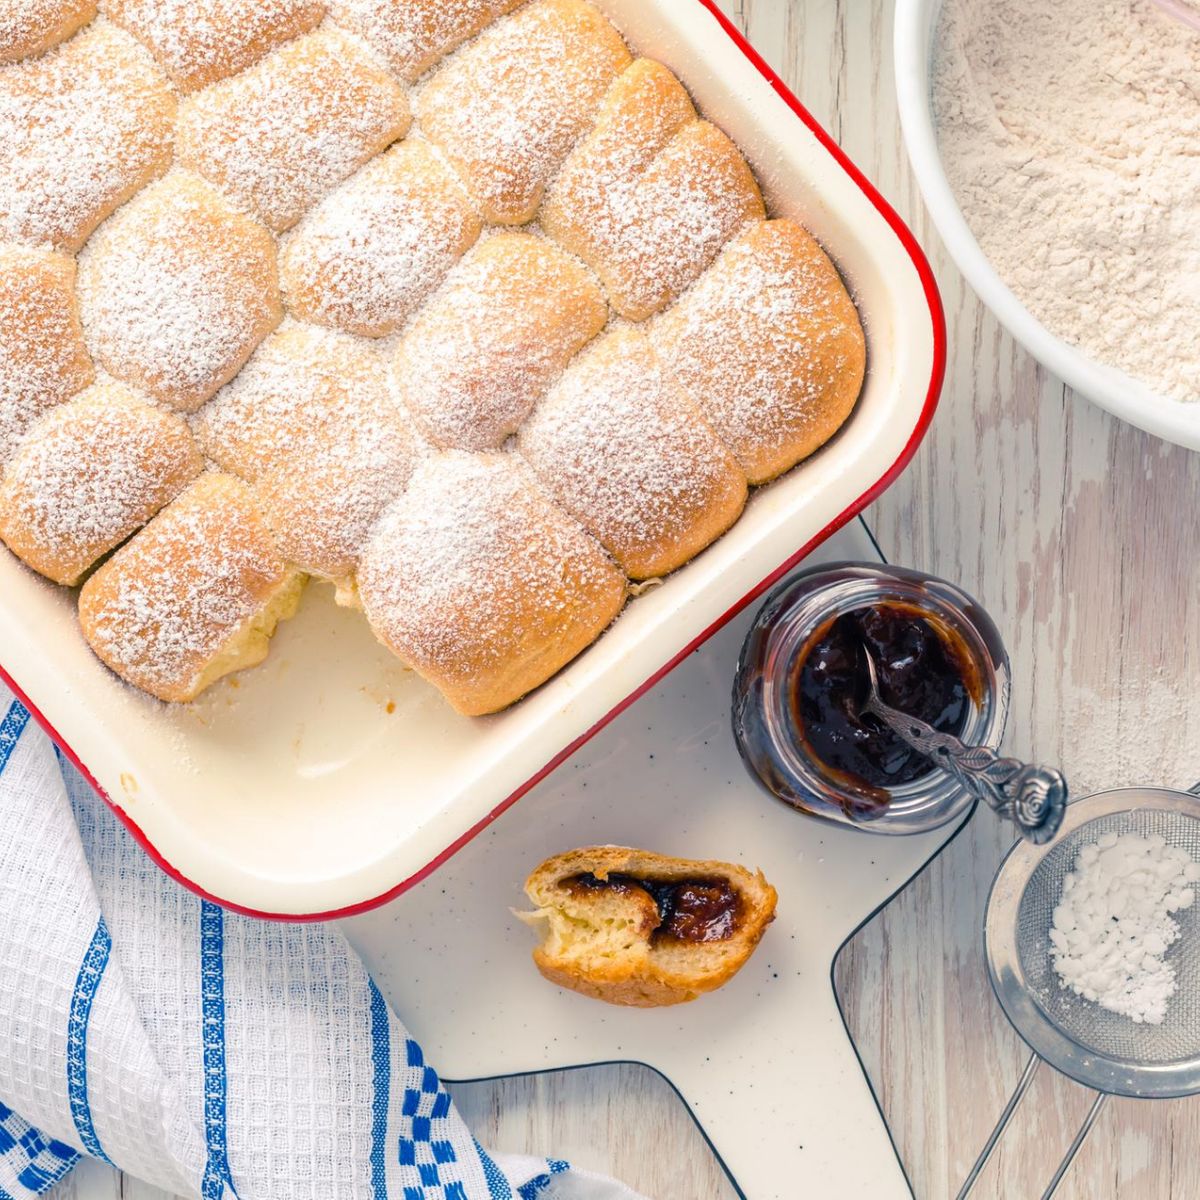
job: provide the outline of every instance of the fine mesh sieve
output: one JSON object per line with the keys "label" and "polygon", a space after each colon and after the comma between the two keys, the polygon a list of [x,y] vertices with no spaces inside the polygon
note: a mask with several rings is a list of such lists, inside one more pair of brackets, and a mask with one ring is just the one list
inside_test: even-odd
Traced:
{"label": "fine mesh sieve", "polygon": [[992,985],[1006,1015],[1033,1053],[1013,1094],[959,1194],[959,1200],[969,1193],[1042,1062],[1100,1093],[1042,1198],[1052,1196],[1110,1094],[1144,1098],[1175,1097],[1200,1093],[1200,903],[1173,915],[1182,932],[1165,957],[1175,967],[1177,988],[1161,1025],[1139,1024],[1100,1007],[1061,985],[1053,967],[1049,932],[1065,876],[1074,866],[1080,849],[1106,833],[1160,836],[1200,862],[1200,784],[1191,793],[1145,788],[1100,793],[1068,804],[1059,839],[1047,847],[1019,841],[1002,862],[992,887],[985,922],[985,950]]}
{"label": "fine mesh sieve", "polygon": [[1200,862],[1200,818],[1184,813],[1154,809],[1137,809],[1094,818],[1054,847],[1032,873],[1017,910],[1017,950],[1028,990],[1047,1018],[1082,1047],[1104,1057],[1158,1064],[1200,1060],[1200,940],[1195,936],[1200,925],[1200,904],[1172,914],[1182,932],[1167,954],[1175,969],[1177,988],[1161,1025],[1139,1024],[1088,1001],[1060,985],[1051,960],[1048,934],[1054,909],[1062,893],[1063,878],[1074,866],[1080,849],[1108,832],[1146,837],[1159,833],[1169,845],[1183,849],[1195,860]]}

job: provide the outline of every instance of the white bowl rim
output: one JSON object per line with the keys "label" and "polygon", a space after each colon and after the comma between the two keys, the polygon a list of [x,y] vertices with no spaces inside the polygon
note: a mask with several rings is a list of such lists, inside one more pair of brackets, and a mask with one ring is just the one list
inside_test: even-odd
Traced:
{"label": "white bowl rim", "polygon": [[1052,333],[1035,317],[995,270],[969,227],[943,169],[932,112],[931,83],[934,25],[942,0],[897,0],[894,24],[894,66],[898,107],[906,147],[919,187],[932,220],[954,262],[981,300],[1013,337],[1045,367],[1075,391],[1125,421],[1167,441],[1200,451],[1200,401],[1183,402],[1154,391],[1141,381],[1093,359]]}

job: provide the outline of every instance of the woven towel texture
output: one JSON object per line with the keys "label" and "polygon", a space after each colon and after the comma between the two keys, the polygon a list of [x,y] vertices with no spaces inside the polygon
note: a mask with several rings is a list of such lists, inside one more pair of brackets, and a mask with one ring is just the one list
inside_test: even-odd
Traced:
{"label": "woven towel texture", "polygon": [[638,1200],[629,1190],[551,1160],[489,1155],[474,1141],[437,1076],[339,932],[330,926],[267,923],[228,913],[182,889],[159,871],[7,691],[0,685],[0,1200],[25,1200],[44,1193],[86,1153],[178,1195],[222,1200]]}

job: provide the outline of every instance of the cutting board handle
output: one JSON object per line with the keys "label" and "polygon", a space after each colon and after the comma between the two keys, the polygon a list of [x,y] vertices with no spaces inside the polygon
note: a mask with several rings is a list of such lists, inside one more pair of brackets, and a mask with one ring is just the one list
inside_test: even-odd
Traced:
{"label": "cutting board handle", "polygon": [[829,976],[804,990],[796,1006],[795,1023],[782,1028],[775,1020],[740,1029],[709,1055],[666,1054],[647,1064],[663,1075],[680,1094],[745,1200],[796,1200],[798,1196],[880,1200],[910,1200],[912,1193],[879,1108],[840,1013]]}

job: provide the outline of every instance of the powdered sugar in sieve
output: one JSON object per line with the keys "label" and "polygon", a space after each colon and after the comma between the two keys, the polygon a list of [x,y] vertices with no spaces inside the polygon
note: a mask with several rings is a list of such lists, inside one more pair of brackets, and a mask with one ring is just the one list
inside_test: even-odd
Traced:
{"label": "powdered sugar in sieve", "polygon": [[1195,794],[1147,787],[1100,793],[1069,804],[1058,841],[1043,848],[1019,841],[1000,865],[989,899],[985,927],[985,948],[991,982],[1005,1014],[1034,1053],[997,1125],[958,1195],[960,1200],[970,1192],[1042,1061],[1100,1093],[1042,1198],[1052,1197],[1110,1094],[1148,1098],[1176,1097],[1200,1093],[1200,905],[1173,904],[1179,936],[1162,950],[1162,960],[1174,973],[1175,990],[1159,1024],[1133,1021],[1063,986],[1055,970],[1055,945],[1050,936],[1064,891],[1064,879],[1076,869],[1083,848],[1096,844],[1098,854],[1119,845],[1132,853],[1142,840],[1183,852],[1194,863],[1200,859],[1200,801]]}

